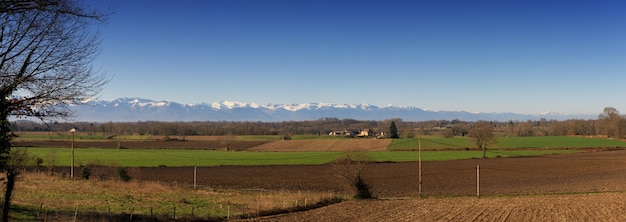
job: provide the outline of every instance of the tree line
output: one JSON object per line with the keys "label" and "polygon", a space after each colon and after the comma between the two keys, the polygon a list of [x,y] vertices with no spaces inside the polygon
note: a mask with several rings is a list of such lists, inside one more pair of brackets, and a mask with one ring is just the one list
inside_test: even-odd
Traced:
{"label": "tree line", "polygon": [[11,131],[49,131],[66,132],[73,128],[83,133],[113,137],[120,135],[148,135],[181,136],[201,135],[208,136],[241,135],[325,135],[332,131],[354,130],[352,131],[369,130],[377,134],[382,133],[388,136],[393,134],[401,138],[411,138],[417,135],[439,135],[444,137],[463,136],[469,136],[471,129],[478,127],[480,122],[488,122],[492,131],[498,136],[526,136],[603,135],[619,139],[624,138],[626,133],[626,118],[613,107],[606,107],[597,119],[548,120],[544,118],[538,120],[516,121],[482,121],[472,122],[457,120],[405,121],[398,118],[378,121],[330,118],[306,121],[257,122],[209,121],[177,122],[143,121],[133,122],[81,122],[45,123],[40,121],[18,120],[11,124]]}

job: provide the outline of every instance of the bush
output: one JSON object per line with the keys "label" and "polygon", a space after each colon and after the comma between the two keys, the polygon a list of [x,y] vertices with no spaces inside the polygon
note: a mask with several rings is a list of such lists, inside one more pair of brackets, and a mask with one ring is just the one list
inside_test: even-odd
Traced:
{"label": "bush", "polygon": [[372,194],[369,185],[362,179],[362,173],[364,169],[367,162],[364,157],[358,154],[353,155],[347,155],[332,162],[332,164],[337,176],[338,177],[344,180],[349,187],[354,191],[354,198],[361,199],[365,199],[372,198]]}
{"label": "bush", "polygon": [[118,176],[120,179],[121,180],[127,182],[131,180],[131,177],[130,177],[126,168],[118,168]]}
{"label": "bush", "polygon": [[89,179],[91,175],[91,173],[88,167],[83,167],[81,171],[81,178],[86,180],[90,180]]}

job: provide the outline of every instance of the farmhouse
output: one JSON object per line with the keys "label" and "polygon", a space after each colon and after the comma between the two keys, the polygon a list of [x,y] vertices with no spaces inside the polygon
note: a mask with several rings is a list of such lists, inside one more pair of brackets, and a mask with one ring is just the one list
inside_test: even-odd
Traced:
{"label": "farmhouse", "polygon": [[356,137],[354,136],[361,137],[369,137],[372,135],[374,135],[373,131],[369,129],[363,129],[361,130],[350,130],[336,131],[332,131],[328,134],[331,136],[337,136]]}
{"label": "farmhouse", "polygon": [[360,137],[369,137],[374,134],[372,130],[368,129],[362,129],[357,136]]}

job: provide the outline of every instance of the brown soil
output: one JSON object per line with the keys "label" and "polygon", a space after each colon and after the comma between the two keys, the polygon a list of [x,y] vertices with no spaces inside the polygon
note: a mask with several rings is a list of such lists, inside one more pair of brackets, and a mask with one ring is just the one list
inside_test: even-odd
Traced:
{"label": "brown soil", "polygon": [[357,201],[353,200],[317,209],[301,212],[253,219],[248,221],[626,221],[626,215],[624,211],[626,207],[626,193],[596,193],[590,194],[502,197],[477,198],[473,197],[451,198],[435,198],[400,200],[365,200]]}
{"label": "brown soil", "polygon": [[[248,221],[536,221],[626,221],[626,157],[626,150],[519,158],[503,158],[434,162],[423,162],[422,178],[423,198],[418,198],[418,163],[379,163],[367,165],[364,176],[378,200],[350,200],[337,204],[307,211],[251,219]],[[199,184],[206,187],[231,189],[308,190],[330,191],[345,195],[350,192],[334,175],[332,165],[316,165],[312,166],[261,166],[253,167],[227,166],[198,168]],[[177,183],[191,183],[193,176],[193,168],[143,168],[138,171],[137,177],[143,180],[177,181]],[[480,198],[476,198],[476,166],[480,165]]]}
{"label": "brown soil", "polygon": [[[377,200],[349,200],[338,204],[307,211],[250,219],[250,221],[534,221],[626,221],[626,162],[626,150],[559,155],[549,155],[536,157],[479,159],[435,162],[425,162],[422,166],[422,195],[426,198],[419,198],[418,163],[376,163],[367,165],[363,175]],[[328,191],[347,196],[351,193],[335,175],[331,165],[305,165],[301,166],[234,166],[202,167],[197,169],[199,185],[203,187],[229,189],[316,191]],[[136,168],[130,171],[134,179],[160,181],[190,186],[193,179],[193,167]],[[480,165],[480,199],[476,197],[477,166]]]}
{"label": "brown soil", "polygon": [[[422,168],[422,195],[427,196],[476,196],[476,167],[480,165],[480,195],[550,194],[555,193],[621,191],[626,191],[626,151],[622,150],[561,155],[550,155],[537,157],[480,159],[433,162],[424,162]],[[331,165],[302,165],[300,166],[234,166],[200,167],[197,171],[199,185],[215,188],[237,189],[300,190],[332,191],[341,194],[350,192],[336,176]],[[366,165],[363,177],[376,197],[418,197],[418,162],[408,163],[378,163]],[[191,184],[193,180],[193,167],[164,167],[162,168],[142,168],[136,171],[135,179],[164,181]]]}

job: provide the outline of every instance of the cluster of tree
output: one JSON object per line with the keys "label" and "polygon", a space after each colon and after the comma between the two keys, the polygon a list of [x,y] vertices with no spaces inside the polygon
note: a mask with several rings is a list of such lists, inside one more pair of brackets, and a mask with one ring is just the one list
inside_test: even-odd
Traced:
{"label": "cluster of tree", "polygon": [[[12,131],[54,131],[61,132],[68,131],[73,128],[78,129],[79,131],[91,134],[101,134],[112,137],[118,135],[155,135],[174,136],[197,135],[222,136],[225,135],[293,135],[297,134],[318,135],[323,135],[327,134],[331,131],[344,130],[362,130],[367,129],[377,132],[384,132],[388,135],[391,123],[402,123],[402,119],[395,119],[380,121],[363,121],[351,119],[324,118],[319,120],[305,121],[263,122],[229,122],[225,121],[183,122],[158,122],[154,121],[138,122],[109,122],[105,123],[83,122],[68,122],[60,123],[56,122],[44,123],[40,121],[21,120],[15,121],[11,124]],[[403,127],[407,130],[411,129],[412,123],[405,123]]]}
{"label": "cluster of tree", "polygon": [[[184,136],[193,135],[209,135],[213,136],[238,135],[325,135],[332,131],[343,130],[362,130],[367,129],[377,133],[382,133],[392,138],[411,138],[417,135],[440,135],[444,137],[463,136],[471,136],[471,130],[484,125],[484,121],[470,122],[456,120],[440,120],[413,122],[404,121],[400,119],[391,119],[381,121],[327,118],[317,120],[305,121],[266,122],[229,122],[223,121],[215,122],[211,121],[201,122],[112,122],[104,123],[84,122],[46,123],[23,120],[16,121],[11,124],[12,131],[54,131],[63,132],[75,128],[86,133],[110,136],[139,134],[140,135]],[[606,107],[596,120],[587,120],[575,119],[562,121],[541,119],[537,120],[500,122],[496,121],[485,122],[491,126],[491,131],[499,136],[553,136],[576,135],[605,135],[612,138],[624,138],[626,131],[626,118],[620,115],[616,108]]]}

